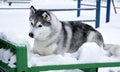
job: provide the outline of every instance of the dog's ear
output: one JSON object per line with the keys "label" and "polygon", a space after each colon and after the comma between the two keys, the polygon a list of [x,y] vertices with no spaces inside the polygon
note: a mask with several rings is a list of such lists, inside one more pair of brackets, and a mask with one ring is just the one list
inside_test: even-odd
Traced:
{"label": "dog's ear", "polygon": [[42,16],[44,20],[49,21],[51,20],[51,18],[47,11],[43,12]]}
{"label": "dog's ear", "polygon": [[30,8],[30,15],[34,15],[32,14],[36,13],[37,10],[32,6]]}

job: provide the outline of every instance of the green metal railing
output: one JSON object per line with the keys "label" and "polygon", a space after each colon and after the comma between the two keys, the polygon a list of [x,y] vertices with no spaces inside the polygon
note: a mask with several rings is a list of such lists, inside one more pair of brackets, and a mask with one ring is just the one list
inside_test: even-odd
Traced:
{"label": "green metal railing", "polygon": [[63,70],[76,69],[80,69],[86,72],[97,72],[98,70],[98,68],[111,67],[120,67],[120,62],[108,62],[104,63],[106,62],[102,63],[93,63],[79,64],[72,64],[60,65],[56,65],[42,66],[34,66],[29,68],[27,62],[28,64],[27,59],[27,49],[25,45],[21,45],[21,46],[16,44],[9,41],[4,40],[0,39],[0,48],[10,48],[12,49],[12,53],[13,52],[16,54],[17,62],[16,68],[11,68],[6,64],[1,61],[0,62],[0,72],[38,72],[42,71],[55,70]]}
{"label": "green metal railing", "polygon": [[6,72],[28,72],[27,61],[27,49],[25,45],[22,45],[20,46],[14,43],[12,43],[9,41],[7,41],[0,39],[0,48],[10,48],[11,49],[13,53],[17,54],[16,55],[17,63],[16,61],[17,67],[15,68],[11,68],[6,64],[1,61],[0,62],[0,70],[4,70]]}

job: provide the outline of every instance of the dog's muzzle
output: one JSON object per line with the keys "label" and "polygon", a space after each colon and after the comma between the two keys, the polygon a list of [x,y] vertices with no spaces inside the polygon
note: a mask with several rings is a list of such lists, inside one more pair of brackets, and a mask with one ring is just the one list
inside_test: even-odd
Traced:
{"label": "dog's muzzle", "polygon": [[34,36],[34,34],[33,33],[29,33],[29,35],[32,39]]}

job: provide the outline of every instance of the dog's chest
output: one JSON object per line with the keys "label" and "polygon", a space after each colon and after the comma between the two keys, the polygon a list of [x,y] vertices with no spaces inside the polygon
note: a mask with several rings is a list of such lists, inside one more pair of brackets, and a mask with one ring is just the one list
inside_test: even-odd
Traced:
{"label": "dog's chest", "polygon": [[34,44],[34,48],[33,51],[39,53],[41,55],[48,55],[52,54],[56,51],[57,47],[58,47],[56,43],[55,43],[53,44],[52,44],[48,46],[40,45],[41,44],[35,45]]}

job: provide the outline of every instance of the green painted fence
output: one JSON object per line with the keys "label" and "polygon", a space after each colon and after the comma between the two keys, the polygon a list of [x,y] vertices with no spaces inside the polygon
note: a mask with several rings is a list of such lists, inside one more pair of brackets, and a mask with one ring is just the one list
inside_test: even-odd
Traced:
{"label": "green painted fence", "polygon": [[80,69],[86,72],[97,72],[98,68],[105,67],[120,67],[120,62],[113,62],[99,63],[92,63],[80,64],[76,64],[62,65],[56,65],[42,66],[36,66],[29,68],[27,62],[27,49],[25,45],[21,45],[21,46],[16,44],[9,41],[4,40],[0,39],[0,48],[11,48],[12,52],[15,54],[16,54],[17,61],[16,66],[16,68],[11,68],[6,64],[1,61],[0,62],[0,72],[38,72],[42,71],[55,70],[63,70],[76,69]]}

